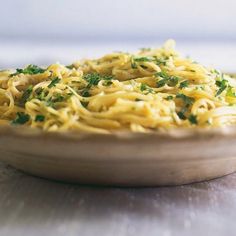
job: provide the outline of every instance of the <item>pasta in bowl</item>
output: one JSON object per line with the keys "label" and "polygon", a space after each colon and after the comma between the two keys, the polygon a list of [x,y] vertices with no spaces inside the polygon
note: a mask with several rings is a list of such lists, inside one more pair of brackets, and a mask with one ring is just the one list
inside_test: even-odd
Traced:
{"label": "pasta in bowl", "polygon": [[181,57],[175,50],[173,41],[169,41],[160,49],[143,49],[136,54],[122,53],[113,53],[98,59],[80,61],[68,66],[56,64],[43,68],[34,65],[30,65],[25,68],[14,71],[7,70],[0,72],[0,124],[10,123],[14,125],[23,125],[50,131],[71,131],[101,133],[111,133],[117,131],[145,132],[182,127],[189,128],[201,127],[208,128],[234,125],[236,121],[236,83],[235,79],[214,69],[209,69],[188,58]]}
{"label": "pasta in bowl", "polygon": [[56,64],[45,67],[30,65],[22,69],[10,70],[4,70],[0,72],[0,159],[19,169],[35,175],[53,179],[80,183],[131,186],[176,185],[211,179],[231,173],[236,170],[236,150],[234,146],[236,138],[235,126],[236,122],[236,82],[234,78],[215,69],[208,68],[188,58],[183,57],[174,49],[174,41],[170,40],[162,47],[158,49],[145,48],[134,54],[118,52],[106,55],[97,59],[82,60],[67,66]]}

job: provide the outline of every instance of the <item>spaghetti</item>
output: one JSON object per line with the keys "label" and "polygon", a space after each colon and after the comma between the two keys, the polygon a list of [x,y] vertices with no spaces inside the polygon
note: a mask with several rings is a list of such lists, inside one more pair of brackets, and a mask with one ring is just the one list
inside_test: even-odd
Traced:
{"label": "spaghetti", "polygon": [[174,48],[174,42],[170,40],[162,48],[156,49],[142,49],[137,54],[121,53],[113,53],[94,60],[85,60],[76,62],[69,66],[65,66],[58,64],[52,64],[46,68],[30,65],[23,69],[17,69],[16,71],[4,70],[0,72],[0,124],[24,125],[49,131],[69,131],[107,133],[124,130],[136,132],[148,132],[153,130],[183,127],[221,127],[236,124],[236,83],[235,79],[214,69],[209,69],[188,58],[183,58]]}

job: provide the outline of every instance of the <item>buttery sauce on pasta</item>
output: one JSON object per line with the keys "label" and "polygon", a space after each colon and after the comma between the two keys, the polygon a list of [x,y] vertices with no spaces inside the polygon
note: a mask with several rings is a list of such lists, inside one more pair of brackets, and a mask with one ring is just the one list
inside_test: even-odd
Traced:
{"label": "buttery sauce on pasta", "polygon": [[28,126],[48,131],[69,131],[107,133],[124,130],[135,132],[148,132],[160,129],[166,129],[182,127],[194,128],[199,127],[222,127],[236,124],[236,83],[235,79],[214,69],[209,69],[188,58],[183,57],[174,49],[174,42],[170,40],[162,47],[158,49],[143,49],[135,54],[125,53],[113,53],[94,60],[83,60],[68,66],[53,64],[46,68],[42,68],[35,65],[30,65],[23,69],[9,70],[1,70],[0,75],[0,125],[8,124]]}

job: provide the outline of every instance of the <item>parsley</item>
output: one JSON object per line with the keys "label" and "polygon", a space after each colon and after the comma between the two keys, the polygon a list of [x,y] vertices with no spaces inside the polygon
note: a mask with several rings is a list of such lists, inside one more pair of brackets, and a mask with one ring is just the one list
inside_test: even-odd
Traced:
{"label": "parsley", "polygon": [[224,79],[222,80],[218,80],[217,79],[216,84],[219,88],[215,96],[219,96],[227,87],[228,85],[228,81]]}
{"label": "parsley", "polygon": [[191,124],[193,124],[197,125],[198,124],[197,120],[197,116],[192,114],[191,113],[189,117],[188,118],[188,119]]}
{"label": "parsley", "polygon": [[66,68],[70,69],[74,69],[75,67],[72,63],[71,65],[67,65]]}
{"label": "parsley", "polygon": [[167,81],[168,86],[173,87],[177,85],[179,80],[179,78],[175,76],[171,76],[169,79],[168,83]]}
{"label": "parsley", "polygon": [[20,106],[24,106],[26,102],[27,102],[31,95],[33,90],[33,86],[31,84],[24,92],[22,96],[19,101]]}
{"label": "parsley", "polygon": [[61,79],[57,77],[54,78],[54,80],[53,78],[51,82],[48,86],[48,88],[50,88],[55,87],[57,83],[59,83]]}
{"label": "parsley", "polygon": [[163,79],[157,82],[157,88],[159,88],[165,86],[166,82],[166,79]]}
{"label": "parsley", "polygon": [[153,58],[149,57],[139,57],[132,59],[136,62],[148,62],[153,61]]}
{"label": "parsley", "polygon": [[160,72],[155,73],[156,78],[157,77],[160,77],[166,79],[170,78],[169,77],[166,72],[162,71]]}
{"label": "parsley", "polygon": [[16,72],[10,75],[11,77],[19,74],[28,74],[32,75],[37,74],[44,73],[46,70],[39,67],[35,65],[28,65],[26,68],[22,69],[16,69]]}
{"label": "parsley", "polygon": [[41,115],[36,115],[35,120],[37,122],[43,122],[45,120],[45,116]]}
{"label": "parsley", "polygon": [[58,102],[62,102],[65,98],[65,97],[58,93],[56,95],[55,93],[55,97],[51,100],[55,103]]}
{"label": "parsley", "polygon": [[177,112],[177,116],[178,115],[180,119],[185,120],[186,118],[185,114],[185,110],[180,110],[182,111]]}
{"label": "parsley", "polygon": [[153,91],[153,89],[147,85],[143,83],[141,83],[140,89],[142,92],[147,91],[148,93],[152,93]]}
{"label": "parsley", "polygon": [[179,86],[180,89],[188,87],[189,83],[189,81],[187,80],[183,81],[182,81]]}
{"label": "parsley", "polygon": [[176,114],[178,115],[180,119],[186,119],[186,115],[185,114],[190,106],[194,103],[195,99],[191,97],[187,96],[183,94],[177,94],[176,97],[178,99],[182,99],[183,103],[184,101],[184,106],[181,111],[180,111]]}
{"label": "parsley", "polygon": [[108,81],[104,81],[103,85],[105,86],[109,86],[113,84],[113,82],[111,81],[106,80]]}
{"label": "parsley", "polygon": [[165,67],[166,63],[166,60],[162,58],[159,58],[155,57],[155,63],[158,65],[164,65]]}
{"label": "parsley", "polygon": [[187,96],[183,94],[178,94],[177,93],[176,98],[182,99],[185,104],[186,107],[188,107],[194,103],[195,99],[191,97]]}
{"label": "parsley", "polygon": [[36,95],[37,96],[35,97],[41,101],[45,100],[45,98],[48,94],[48,91],[42,90],[44,89],[40,87],[35,90]]}
{"label": "parsley", "polygon": [[52,96],[54,97],[50,97],[46,102],[47,105],[53,107],[54,107],[54,104],[60,102],[62,102],[70,98],[73,94],[74,93],[69,93],[63,96],[62,94],[58,93],[57,93]]}
{"label": "parsley", "polygon": [[104,80],[104,85],[107,86],[111,85],[112,83],[112,81],[111,80],[115,78],[113,76],[101,75],[97,73],[91,73],[83,76],[83,79],[87,81],[88,84],[87,85],[82,91],[81,94],[83,97],[89,97],[90,95],[89,90],[92,86],[96,86],[102,80]]}
{"label": "parsley", "polygon": [[22,125],[28,122],[30,118],[30,117],[29,115],[22,112],[18,112],[16,115],[15,121],[14,119],[12,122],[12,124],[19,125],[17,124]]}
{"label": "parsley", "polygon": [[83,76],[83,79],[87,81],[88,83],[87,88],[91,88],[93,86],[98,85],[98,84],[101,80],[110,81],[115,78],[112,76],[106,76],[108,75],[103,76],[97,73],[89,73],[91,74],[87,74]]}
{"label": "parsley", "polygon": [[177,85],[179,80],[179,77],[173,76],[169,76],[166,72],[162,71],[163,72],[159,72],[155,74],[155,76],[163,78],[157,82],[157,87],[159,88],[165,86],[166,84],[171,87],[173,87]]}
{"label": "parsley", "polygon": [[90,94],[88,89],[86,87],[83,91],[82,89],[81,96],[86,97],[90,97]]}
{"label": "parsley", "polygon": [[171,95],[167,96],[165,99],[168,101],[173,100],[174,97]]}

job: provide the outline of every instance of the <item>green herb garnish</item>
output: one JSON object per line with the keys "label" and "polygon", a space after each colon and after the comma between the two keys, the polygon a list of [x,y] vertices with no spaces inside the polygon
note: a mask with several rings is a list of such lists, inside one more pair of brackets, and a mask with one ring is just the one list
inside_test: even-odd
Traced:
{"label": "green herb garnish", "polygon": [[187,111],[184,110],[180,110],[182,111],[177,112],[177,116],[178,115],[180,119],[185,120],[186,119],[185,112]]}
{"label": "green herb garnish", "polygon": [[145,91],[149,93],[155,92],[154,91],[154,90],[146,84],[142,83],[141,84],[140,89],[143,93]]}
{"label": "green herb garnish", "polygon": [[22,125],[28,122],[30,118],[30,117],[29,115],[22,112],[17,112],[16,117],[12,122],[12,124],[17,125]]}
{"label": "green herb garnish", "polygon": [[219,87],[219,88],[215,96],[219,96],[227,87],[228,85],[228,81],[224,79],[220,80],[217,80],[215,84]]}
{"label": "green herb garnish", "polygon": [[165,99],[168,101],[173,100],[174,97],[171,95],[167,96]]}
{"label": "green herb garnish", "polygon": [[22,96],[19,101],[19,105],[22,106],[24,106],[26,102],[27,102],[31,95],[33,90],[33,86],[31,84],[24,92]]}
{"label": "green herb garnish", "polygon": [[110,81],[115,78],[113,76],[109,76],[105,75],[103,76],[97,73],[90,73],[92,74],[87,74],[83,76],[83,79],[87,81],[88,83],[86,87],[89,88],[90,88],[93,86],[99,85],[98,84],[101,80]]}
{"label": "green herb garnish", "polygon": [[180,90],[181,89],[185,88],[189,86],[189,81],[187,80],[183,81],[182,81],[179,86]]}
{"label": "green herb garnish", "polygon": [[57,83],[59,83],[61,79],[57,77],[56,77],[54,78],[53,78],[51,82],[48,86],[48,88],[50,88],[55,87]]}
{"label": "green herb garnish", "polygon": [[185,104],[185,106],[189,107],[191,105],[194,103],[195,99],[191,97],[187,96],[183,94],[178,94],[177,93],[176,98],[182,99]]}
{"label": "green herb garnish", "polygon": [[162,71],[163,72],[158,72],[154,75],[157,77],[161,77],[162,79],[157,82],[157,87],[159,88],[165,86],[167,84],[168,86],[173,87],[177,85],[179,80],[179,77],[173,76],[169,76],[166,72]]}
{"label": "green herb garnish", "polygon": [[91,96],[88,89],[86,88],[82,90],[81,95],[81,96],[86,97],[90,97]]}
{"label": "green herb garnish", "polygon": [[188,119],[191,124],[193,124],[197,125],[198,124],[197,120],[197,116],[192,114],[191,113],[189,117],[188,118]]}
{"label": "green herb garnish", "polygon": [[195,99],[191,97],[187,96],[183,94],[177,94],[176,97],[177,99],[181,99],[184,103],[184,107],[176,114],[178,115],[180,119],[186,119],[186,115],[185,114],[190,106],[194,103]]}
{"label": "green herb garnish", "polygon": [[35,120],[35,122],[43,122],[45,120],[45,116],[41,115],[36,115]]}
{"label": "green herb garnish", "polygon": [[153,58],[149,57],[136,57],[138,58],[134,58],[132,59],[136,62],[148,62],[153,61]]}
{"label": "green herb garnish", "polygon": [[37,74],[44,73],[46,70],[35,65],[28,65],[26,68],[22,69],[17,69],[15,70],[17,71],[9,76],[14,76],[20,74],[28,74],[32,75]]}
{"label": "green herb garnish", "polygon": [[72,63],[71,65],[67,65],[66,68],[70,69],[74,69],[75,67]]}

